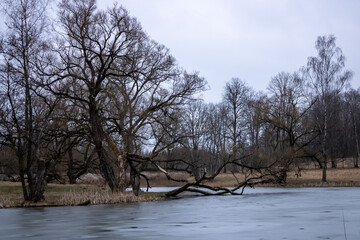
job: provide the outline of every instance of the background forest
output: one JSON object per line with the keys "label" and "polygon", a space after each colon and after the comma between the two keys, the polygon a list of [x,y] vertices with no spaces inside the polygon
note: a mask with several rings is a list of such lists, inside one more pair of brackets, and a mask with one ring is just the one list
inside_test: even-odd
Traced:
{"label": "background forest", "polygon": [[[130,185],[136,196],[140,190],[140,179],[149,180],[145,172],[156,171],[163,173],[169,180],[184,182],[173,176],[172,172],[186,172],[194,176],[194,182],[186,182],[174,195],[186,190],[199,191],[200,187],[232,193],[238,188],[262,182],[286,182],[287,171],[301,171],[301,163],[313,162],[323,170],[322,181],[326,181],[326,167],[336,168],[338,159],[353,158],[353,166],[358,168],[360,124],[360,90],[352,89],[350,83],[353,73],[345,68],[345,58],[333,35],[319,36],[314,43],[318,56],[310,56],[296,73],[281,72],[270,80],[267,93],[254,91],[247,83],[238,78],[218,80],[226,81],[221,102],[216,104],[203,102],[200,98],[200,93],[208,88],[206,81],[198,72],[188,72],[177,64],[169,49],[149,38],[138,21],[119,5],[103,10],[96,9],[96,0],[61,0],[58,6],[56,19],[47,17],[48,2],[43,0],[8,1],[4,0],[7,30],[1,32],[0,62],[0,173],[22,183],[24,199],[37,202],[43,198],[47,182],[75,183],[77,178],[86,173],[101,173],[112,192],[123,192]],[[249,177],[232,189],[214,188],[203,183],[214,178],[221,172],[241,172],[247,173]]]}

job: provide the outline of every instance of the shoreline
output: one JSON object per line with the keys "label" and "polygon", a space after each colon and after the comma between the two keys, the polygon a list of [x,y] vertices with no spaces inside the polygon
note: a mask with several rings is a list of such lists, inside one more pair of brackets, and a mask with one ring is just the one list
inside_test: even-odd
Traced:
{"label": "shoreline", "polygon": [[[55,203],[49,203],[45,201],[41,201],[36,203],[22,201],[21,203],[17,203],[13,205],[4,205],[0,200],[0,209],[30,208],[58,207],[66,207],[85,206],[108,205],[130,204],[137,203],[149,202],[158,201],[163,201],[169,199],[174,199],[174,198],[169,198],[165,196],[165,192],[158,192],[154,193],[154,192],[149,193],[145,192],[142,192],[142,196],[137,197],[128,192],[124,195],[129,195],[134,199],[122,201],[94,202],[89,199],[82,202],[76,203],[67,204]],[[266,185],[260,185],[253,188],[286,188],[290,189],[297,188],[359,188],[360,186],[359,184],[355,185],[339,185],[325,184],[321,186],[319,185],[281,185],[270,184]],[[194,195],[190,197],[200,197],[204,195]],[[149,194],[153,195],[147,198],[143,196]],[[184,196],[174,197],[175,199],[184,197]],[[246,196],[246,189],[244,194]],[[185,197],[189,197],[190,196],[185,196]]]}
{"label": "shoreline", "polygon": [[164,194],[158,193],[147,193],[141,192],[140,196],[134,196],[131,192],[125,193],[112,193],[109,189],[102,186],[87,184],[48,184],[45,193],[45,200],[34,203],[32,202],[24,201],[21,187],[21,183],[13,182],[0,182],[0,209],[10,208],[43,207],[54,207],[77,206],[82,206],[106,204],[115,204],[132,203],[156,201],[160,200]]}
{"label": "shoreline", "polygon": [[[21,184],[18,182],[3,182],[0,182],[0,209],[11,208],[36,207],[53,207],[78,206],[108,204],[120,204],[144,202],[159,201],[166,199],[165,192],[141,192],[139,197],[134,196],[131,192],[125,193],[113,193],[103,184],[48,184],[45,193],[45,200],[37,203],[28,202],[24,202],[22,194]],[[254,187],[297,188],[315,188],[338,187],[360,187],[360,169],[356,168],[338,168],[338,169],[328,169],[328,181],[324,183],[321,180],[321,169],[306,169],[302,170],[301,174],[297,175],[293,172],[289,172],[287,179],[287,183],[283,185],[273,184],[260,184]],[[237,183],[231,173],[223,174],[219,175],[216,179],[206,184],[217,186],[232,187]],[[162,178],[158,176],[151,179],[152,187],[170,187],[171,183],[166,181]],[[241,173],[236,173],[238,179],[243,179],[244,175]],[[171,187],[178,187],[175,183]],[[147,187],[143,183],[141,187]]]}
{"label": "shoreline", "polygon": [[[108,205],[129,204],[146,202],[161,201],[169,199],[173,199],[165,196],[165,192],[153,192],[149,193],[145,192],[142,192],[142,196],[136,197],[131,193],[121,194],[124,195],[129,195],[131,199],[122,200],[118,201],[114,200],[95,202],[89,199],[82,202],[66,204],[58,203],[50,203],[45,200],[36,203],[23,201],[20,203],[10,204],[6,204],[7,200],[3,202],[1,201],[4,199],[0,199],[0,209],[29,208],[59,207],[85,206]],[[297,188],[359,188],[360,186],[359,184],[353,185],[339,185],[335,184],[311,185],[281,185],[270,184],[266,185],[260,185],[252,188],[286,188],[290,189]],[[194,195],[190,197],[198,197],[204,195]],[[149,194],[152,196],[145,197],[143,196]],[[182,198],[182,196],[178,196],[180,197],[175,198]],[[244,194],[246,196],[246,189]]]}

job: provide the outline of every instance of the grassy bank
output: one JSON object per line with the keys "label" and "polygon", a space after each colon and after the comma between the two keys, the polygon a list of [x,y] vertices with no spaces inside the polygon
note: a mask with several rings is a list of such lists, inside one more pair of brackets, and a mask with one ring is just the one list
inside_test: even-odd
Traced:
{"label": "grassy bank", "polygon": [[360,168],[346,168],[344,169],[340,168],[335,169],[327,169],[327,182],[325,183],[321,182],[322,174],[322,169],[314,169],[302,170],[301,176],[297,177],[294,172],[288,175],[287,186],[302,187],[355,187],[353,186],[360,187]]}
{"label": "grassy bank", "polygon": [[[20,183],[4,182],[0,182],[0,208],[10,207],[45,206],[65,206],[106,204],[129,203],[149,201],[154,201],[163,198],[165,194],[159,193],[141,193],[138,198],[131,193],[119,194],[113,194],[109,189],[99,185],[81,184],[70,185],[48,184],[45,194],[45,200],[36,204],[24,202],[22,196],[22,191]],[[288,173],[287,183],[284,187],[360,187],[360,169],[350,168],[341,168],[337,169],[328,169],[327,174],[327,180],[326,184],[321,181],[322,169],[310,169],[302,170],[300,175],[297,175],[293,172]],[[237,185],[237,181],[231,173],[217,175],[214,181],[208,182],[209,185],[229,187]],[[176,186],[175,182],[170,182],[162,174],[149,174],[151,186]],[[245,175],[237,172],[236,177],[239,181],[245,180]],[[186,179],[190,180],[190,176],[185,174],[181,175],[179,174],[177,178]],[[264,186],[279,186],[277,185],[261,185]],[[145,181],[141,186],[146,187]]]}
{"label": "grassy bank", "polygon": [[[295,172],[289,172],[288,175],[286,184],[283,186],[288,187],[360,187],[360,169],[352,168],[347,169],[340,168],[336,169],[327,169],[327,182],[324,183],[321,181],[322,177],[322,169],[307,169],[301,171],[300,175],[295,174]],[[210,183],[211,185],[232,186],[237,184],[236,180],[232,174],[220,174],[214,181]],[[237,172],[236,176],[240,182],[245,179],[245,175]],[[264,186],[279,186],[277,185],[269,184],[267,185],[261,185]]]}
{"label": "grassy bank", "polygon": [[22,194],[21,183],[4,182],[0,182],[0,208],[19,207],[65,206],[88,205],[106,204],[129,203],[151,201],[157,200],[164,196],[159,193],[142,193],[137,197],[130,193],[112,193],[109,189],[93,185],[78,184],[72,185],[48,184],[45,193],[45,200],[37,203],[24,202]]}
{"label": "grassy bank", "polygon": [[[300,175],[295,174],[295,172],[288,172],[287,182],[284,187],[326,187],[330,186],[337,187],[360,186],[360,168],[338,168],[336,169],[327,169],[327,182],[325,183],[321,182],[322,176],[322,169],[305,169],[301,171]],[[235,186],[237,182],[232,173],[222,173],[217,176],[213,181],[206,183],[214,186],[221,186],[228,187]],[[159,174],[157,175],[150,175],[150,181],[152,186],[176,186],[177,183],[171,182],[167,180],[165,176]],[[245,181],[245,174],[239,173],[234,174],[239,181]],[[180,174],[176,177],[179,179],[184,179],[193,180],[189,175],[185,174],[181,175]],[[279,186],[277,185],[270,184],[268,185],[261,185],[264,186]],[[145,186],[145,181],[142,185]]]}

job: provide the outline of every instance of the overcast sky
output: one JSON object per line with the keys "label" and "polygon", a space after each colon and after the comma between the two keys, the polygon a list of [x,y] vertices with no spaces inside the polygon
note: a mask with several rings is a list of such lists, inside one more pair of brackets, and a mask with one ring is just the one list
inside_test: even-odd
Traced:
{"label": "overcast sky", "polygon": [[[347,59],[346,68],[351,70],[355,73],[350,85],[357,89],[360,85],[360,0],[355,0],[118,0],[130,13],[140,21],[144,30],[156,41],[168,47],[180,66],[189,71],[198,71],[208,82],[210,89],[202,95],[206,102],[217,102],[221,101],[225,83],[236,77],[243,80],[256,91],[265,91],[271,78],[281,71],[293,72],[306,65],[308,56],[316,56],[315,44],[316,38],[321,35],[335,34],[337,41],[337,46],[341,47]],[[103,8],[113,5],[116,0],[98,0],[98,7]]]}
{"label": "overcast sky", "polygon": [[[307,64],[307,57],[316,55],[315,44],[316,38],[321,35],[334,34],[337,39],[337,45],[342,48],[343,52],[347,59],[346,67],[354,72],[354,77],[351,82],[352,86],[357,89],[360,85],[360,1],[354,0],[271,0],[249,0],[245,1],[237,0],[123,0],[118,2],[129,10],[130,14],[136,17],[141,23],[144,29],[153,39],[169,48],[179,64],[189,71],[198,71],[208,82],[211,89],[204,94],[204,99],[209,102],[217,102],[221,100],[225,83],[235,77],[241,78],[257,91],[265,91],[271,78],[281,71],[292,72]],[[99,6],[112,5],[114,0],[99,1]]]}
{"label": "overcast sky", "polygon": [[315,44],[316,38],[321,35],[335,34],[337,46],[341,47],[346,58],[346,68],[353,71],[354,76],[350,83],[356,89],[360,87],[360,0],[354,0],[98,0],[98,7],[103,8],[112,6],[116,1],[127,9],[131,15],[139,20],[143,28],[153,40],[165,45],[177,60],[178,64],[190,72],[197,71],[208,81],[210,89],[203,94],[205,101],[210,102],[217,102],[221,101],[225,83],[236,77],[243,80],[256,91],[265,91],[271,78],[282,71],[294,72],[307,63],[307,58],[316,55]]}
{"label": "overcast sky", "polygon": [[[271,78],[281,71],[293,72],[306,65],[308,56],[316,56],[315,44],[316,38],[321,35],[334,34],[337,39],[337,45],[342,48],[343,52],[347,59],[345,67],[355,72],[351,83],[354,88],[358,88],[360,84],[360,1],[354,0],[265,0],[139,0],[123,0],[118,2],[128,9],[131,15],[135,16],[141,23],[144,29],[153,39],[169,48],[179,64],[189,71],[198,71],[208,82],[211,89],[204,94],[204,99],[209,102],[217,102],[221,100],[225,83],[235,77],[241,78],[256,90],[265,91]],[[99,7],[112,6],[114,0],[98,1]]]}

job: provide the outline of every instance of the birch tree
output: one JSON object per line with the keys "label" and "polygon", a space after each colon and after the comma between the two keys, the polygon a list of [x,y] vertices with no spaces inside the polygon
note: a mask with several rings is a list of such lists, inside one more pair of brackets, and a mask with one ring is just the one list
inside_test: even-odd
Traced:
{"label": "birch tree", "polygon": [[318,55],[317,57],[309,57],[307,65],[307,75],[312,85],[314,97],[317,100],[320,107],[317,121],[321,139],[321,149],[323,165],[322,181],[326,183],[326,177],[328,152],[328,136],[329,128],[328,124],[330,119],[334,113],[331,109],[331,101],[340,94],[352,76],[351,72],[345,69],[345,58],[340,47],[336,47],[336,38],[332,35],[327,36],[321,36],[317,38],[315,45]]}

